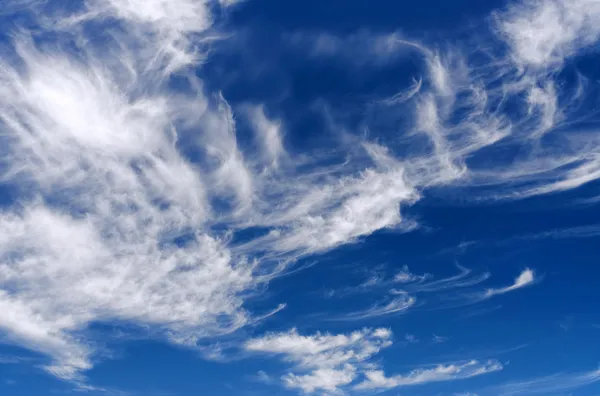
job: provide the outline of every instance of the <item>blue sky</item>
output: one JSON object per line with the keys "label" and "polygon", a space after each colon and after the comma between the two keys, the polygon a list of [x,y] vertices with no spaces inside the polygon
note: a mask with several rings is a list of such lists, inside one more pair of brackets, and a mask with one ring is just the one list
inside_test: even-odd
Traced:
{"label": "blue sky", "polygon": [[74,394],[117,396],[310,395],[600,395],[598,240],[600,236],[600,164],[598,43],[600,39],[600,2],[596,0],[483,1],[479,0],[368,1],[182,0],[7,0],[2,8],[0,78],[0,394],[4,396]]}

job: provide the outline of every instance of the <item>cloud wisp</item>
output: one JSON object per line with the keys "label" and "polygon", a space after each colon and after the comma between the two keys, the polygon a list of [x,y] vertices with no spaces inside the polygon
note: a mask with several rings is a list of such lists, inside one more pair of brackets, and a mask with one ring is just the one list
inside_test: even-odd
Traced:
{"label": "cloud wisp", "polygon": [[297,32],[287,37],[285,42],[301,51],[307,50],[309,58],[335,60],[342,60],[355,67],[382,67],[394,62],[412,52],[425,50],[423,46],[414,41],[406,40],[400,32],[377,33],[364,30],[345,36],[336,35],[325,32],[312,33]]}
{"label": "cloud wisp", "polygon": [[485,294],[485,297],[488,298],[498,295],[504,294],[513,291],[533,284],[538,278],[535,274],[533,270],[529,269],[524,269],[521,273],[515,280],[513,284],[505,287],[488,289]]}
{"label": "cloud wisp", "polygon": [[400,294],[395,296],[389,301],[378,303],[366,309],[350,312],[338,317],[334,316],[329,320],[344,321],[361,320],[395,314],[401,314],[407,312],[409,309],[417,304],[417,298],[406,294]]}
{"label": "cloud wisp", "polygon": [[434,299],[433,306],[423,309],[430,309],[449,308],[473,304],[486,300],[495,296],[505,294],[533,284],[541,280],[540,276],[528,268],[522,271],[512,284],[508,286],[492,288],[481,290],[481,284],[489,280],[492,276],[488,271],[473,275],[472,270],[458,265],[458,274],[435,280],[431,274],[415,275],[406,266],[392,278],[386,279],[382,277],[372,278],[370,282],[363,283],[361,292],[378,293],[382,289],[395,298],[386,300],[364,310],[349,313],[335,320],[353,320],[377,317],[397,313],[404,313],[410,309],[433,304],[426,298],[420,298],[426,295]]}
{"label": "cloud wisp", "polygon": [[497,361],[493,360],[482,362],[472,360],[467,362],[454,364],[440,365],[430,368],[426,368],[416,369],[407,374],[388,377],[380,370],[367,371],[365,374],[366,380],[355,386],[355,389],[364,390],[382,390],[395,388],[403,386],[419,385],[427,383],[436,382],[465,379],[495,372],[502,370],[503,366]]}
{"label": "cloud wisp", "polygon": [[509,396],[527,394],[554,394],[558,392],[566,392],[587,386],[600,381],[600,370],[590,370],[592,371],[573,373],[562,373],[515,382],[508,383],[493,387],[482,391],[482,394]]}

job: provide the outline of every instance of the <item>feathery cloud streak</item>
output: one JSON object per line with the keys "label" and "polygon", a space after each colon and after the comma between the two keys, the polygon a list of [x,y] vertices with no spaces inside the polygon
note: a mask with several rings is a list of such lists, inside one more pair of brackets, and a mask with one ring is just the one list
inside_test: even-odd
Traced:
{"label": "feathery cloud streak", "polygon": [[402,386],[417,385],[434,382],[464,379],[491,373],[502,370],[503,366],[497,361],[492,360],[484,362],[480,362],[475,360],[472,360],[464,363],[445,365],[439,365],[432,368],[422,369],[416,369],[405,375],[397,375],[390,377],[386,377],[382,371],[377,370],[371,371],[367,371],[365,375],[367,379],[355,387],[356,389],[373,390],[382,390],[394,388]]}
{"label": "feathery cloud streak", "polygon": [[503,384],[484,391],[484,394],[493,394],[505,396],[527,394],[548,394],[558,392],[564,392],[574,390],[600,381],[600,370],[592,370],[587,372],[571,373],[561,373],[543,377],[534,378],[522,381]]}
{"label": "feathery cloud streak", "polygon": [[498,295],[507,293],[533,284],[536,280],[535,273],[530,269],[524,269],[521,273],[515,280],[513,284],[502,288],[488,289],[486,292],[486,298]]}

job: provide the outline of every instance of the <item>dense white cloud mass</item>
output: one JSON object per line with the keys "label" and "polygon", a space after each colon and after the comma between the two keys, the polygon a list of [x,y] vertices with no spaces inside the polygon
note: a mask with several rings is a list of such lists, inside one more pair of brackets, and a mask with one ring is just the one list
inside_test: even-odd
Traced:
{"label": "dense white cloud mass", "polygon": [[[12,1],[7,9],[26,13],[39,23],[39,31],[17,32],[0,64],[0,111],[3,183],[18,191],[18,199],[0,211],[0,329],[11,341],[50,357],[49,372],[71,381],[92,367],[96,345],[83,335],[86,328],[98,322],[127,322],[146,325],[171,342],[194,346],[200,338],[232,332],[255,320],[244,304],[252,293],[296,259],[351,243],[382,229],[416,227],[403,217],[402,208],[419,200],[432,187],[471,187],[473,199],[519,198],[571,189],[600,178],[600,141],[596,132],[568,130],[567,121],[588,96],[584,77],[573,91],[561,87],[555,76],[567,58],[594,44],[600,33],[600,3],[591,0],[526,2],[496,13],[494,29],[508,49],[506,53],[488,55],[486,62],[453,46],[443,51],[403,40],[396,34],[378,36],[369,54],[386,63],[408,45],[421,54],[424,71],[413,85],[394,96],[374,101],[390,112],[402,112],[410,122],[401,148],[395,139],[341,143],[332,159],[321,151],[298,153],[286,145],[284,123],[268,117],[264,107],[254,103],[237,112],[219,92],[207,92],[193,72],[207,57],[206,45],[220,38],[211,13],[214,2],[195,0],[87,0],[58,11],[46,2]],[[249,351],[277,353],[302,370],[283,377],[288,386],[310,392],[318,389],[331,392],[353,383],[363,372],[367,378],[360,388],[381,388],[469,377],[501,369],[497,361],[438,366],[388,378],[379,370],[367,370],[366,361],[391,343],[389,330],[379,329],[340,335],[301,336],[296,332],[269,335],[246,342]],[[458,277],[435,281],[403,271],[395,278],[410,292],[434,291],[480,283],[489,275],[471,277],[463,271]],[[317,55],[354,57],[344,46],[363,46],[371,40],[364,31],[346,40],[318,36]],[[416,302],[402,290],[390,301],[350,315],[362,319],[406,310]],[[239,144],[236,122],[242,116],[251,126],[256,151]],[[489,290],[488,295],[502,294],[534,282],[534,273],[527,269],[510,287]],[[494,159],[493,150],[497,144],[519,148],[519,157]],[[523,112],[509,112],[505,104],[510,101]],[[57,39],[53,44],[39,38],[46,34]],[[247,229],[252,237],[235,238]],[[490,194],[487,186],[500,187]],[[221,1],[223,8],[235,2]]]}

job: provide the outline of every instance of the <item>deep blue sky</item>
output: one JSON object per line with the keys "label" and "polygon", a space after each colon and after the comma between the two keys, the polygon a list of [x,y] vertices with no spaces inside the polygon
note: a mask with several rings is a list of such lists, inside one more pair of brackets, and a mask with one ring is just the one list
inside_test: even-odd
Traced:
{"label": "deep blue sky", "polygon": [[[2,165],[0,197],[0,396],[37,396],[82,392],[92,395],[205,396],[249,395],[596,395],[600,394],[599,242],[600,238],[600,145],[597,114],[597,42],[600,37],[600,3],[594,0],[482,1],[247,0],[228,6],[198,0],[54,2],[28,9],[22,1],[12,0],[1,15],[0,114]],[[361,341],[345,339],[361,332]]]}

